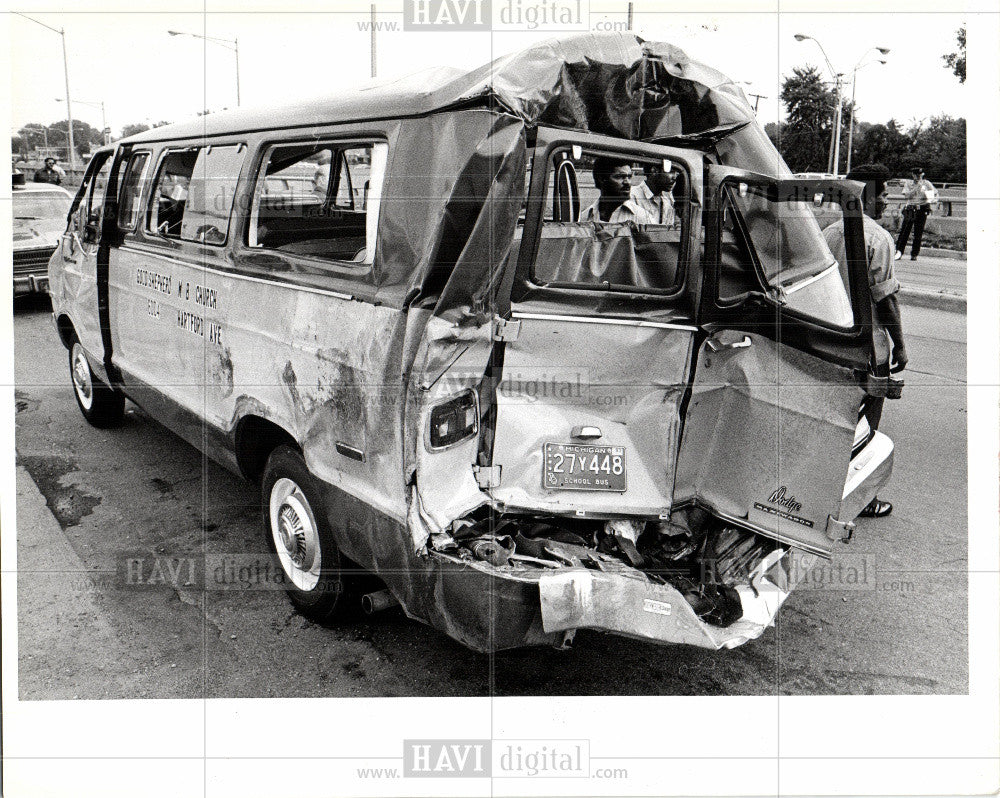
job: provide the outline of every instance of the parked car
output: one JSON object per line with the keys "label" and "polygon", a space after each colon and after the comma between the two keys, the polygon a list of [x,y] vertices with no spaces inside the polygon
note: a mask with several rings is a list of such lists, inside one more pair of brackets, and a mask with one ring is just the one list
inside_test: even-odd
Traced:
{"label": "parked car", "polygon": [[[736,84],[670,45],[616,34],[552,41],[435,85],[374,87],[314,102],[218,114],[137,134],[95,154],[50,272],[55,326],[69,353],[71,381],[84,417],[98,427],[121,421],[126,396],[196,447],[260,486],[264,536],[295,607],[321,621],[345,607],[358,570],[376,575],[386,586],[361,598],[369,610],[394,604],[474,649],[486,651],[536,644],[567,645],[578,628],[665,642],[728,649],[761,635],[809,566],[852,538],[855,518],[891,475],[893,444],[858,418],[865,394],[891,396],[885,336],[873,325],[858,182],[793,178]],[[641,223],[582,213],[581,199],[604,171],[673,175],[671,223]],[[816,220],[818,207],[843,226],[845,263],[837,263]]]}
{"label": "parked car", "polygon": [[47,291],[48,283],[47,268],[50,258],[56,249],[67,223],[67,215],[74,197],[68,192],[57,185],[26,183],[23,174],[18,173],[13,176],[12,208],[13,224],[13,283],[15,296],[30,293]]}

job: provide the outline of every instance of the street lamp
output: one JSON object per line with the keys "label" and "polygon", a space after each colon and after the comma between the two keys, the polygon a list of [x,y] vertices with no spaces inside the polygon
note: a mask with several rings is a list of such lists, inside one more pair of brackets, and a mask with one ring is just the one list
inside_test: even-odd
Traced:
{"label": "street lamp", "polygon": [[[98,102],[90,101],[82,101],[78,99],[76,102],[91,107],[100,109],[102,114],[102,133],[105,145],[110,144],[110,135],[106,120],[105,106],[103,101]],[[54,98],[58,102],[65,102],[65,98]]]}
{"label": "street lamp", "polygon": [[846,170],[849,174],[851,170],[853,143],[854,109],[856,92],[857,72],[865,67],[876,63],[884,65],[888,62],[883,58],[878,58],[874,60],[865,62],[865,60],[872,51],[876,51],[883,55],[887,55],[890,51],[889,48],[879,47],[872,47],[859,59],[852,72],[852,93],[850,115],[848,145]]}
{"label": "street lamp", "polygon": [[240,86],[239,63],[239,53],[238,38],[230,39],[206,36],[198,34],[187,32],[168,30],[167,33],[172,36],[188,36],[200,39],[217,44],[234,52],[235,56],[236,96],[237,106],[240,106]]}
{"label": "street lamp", "polygon": [[64,60],[64,74],[66,90],[67,117],[68,123],[68,146],[69,150],[68,157],[70,171],[75,171],[75,149],[73,133],[73,121],[71,109],[68,73],[68,62],[65,32],[63,28],[57,29],[52,27],[22,13],[16,12],[12,12],[17,15],[29,20],[58,34],[62,37],[62,45]]}
{"label": "street lamp", "polygon": [[839,175],[840,128],[842,121],[842,101],[841,90],[843,74],[835,70],[820,42],[812,36],[804,34],[794,34],[795,41],[811,40],[817,44],[826,62],[828,68],[835,81],[836,87],[836,105],[834,117],[834,129],[832,135],[831,154],[828,162],[829,170],[835,176]]}

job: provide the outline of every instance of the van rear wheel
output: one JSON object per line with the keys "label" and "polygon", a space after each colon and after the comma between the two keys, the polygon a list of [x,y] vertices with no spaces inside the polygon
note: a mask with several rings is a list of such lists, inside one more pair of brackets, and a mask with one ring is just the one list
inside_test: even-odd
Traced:
{"label": "van rear wheel", "polygon": [[78,340],[74,340],[69,353],[69,363],[71,379],[77,403],[86,420],[92,425],[99,428],[107,428],[117,426],[123,420],[124,414],[125,398],[123,394],[113,389],[98,379],[94,373],[84,350]]}
{"label": "van rear wheel", "polygon": [[282,568],[289,596],[293,604],[303,615],[317,622],[327,621],[333,616],[344,588],[341,570],[341,555],[328,523],[321,511],[320,494],[301,454],[291,446],[282,445],[275,448],[268,459],[262,479],[262,512],[267,539]]}

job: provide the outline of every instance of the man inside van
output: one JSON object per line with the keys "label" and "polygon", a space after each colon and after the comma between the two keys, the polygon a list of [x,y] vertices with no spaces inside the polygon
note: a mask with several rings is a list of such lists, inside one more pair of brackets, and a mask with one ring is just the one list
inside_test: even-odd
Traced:
{"label": "man inside van", "polygon": [[[893,273],[895,245],[891,235],[874,220],[881,218],[885,206],[886,186],[890,171],[881,164],[866,164],[855,168],[847,175],[847,179],[865,183],[862,196],[864,233],[868,266],[868,281],[875,312],[873,322],[877,327],[886,331],[892,343],[890,372],[897,373],[906,367],[908,361],[903,335],[900,309],[897,296],[900,286]],[[841,220],[826,228],[823,233],[831,252],[838,261],[844,281],[848,286],[846,249],[844,237],[844,224]],[[866,396],[862,411],[873,431],[878,428],[885,397]],[[892,513],[893,505],[876,497],[860,513],[860,517],[883,517]]]}
{"label": "man inside van", "polygon": [[640,223],[669,226],[673,226],[675,221],[674,199],[672,193],[677,180],[677,172],[665,171],[660,163],[648,165],[644,182],[632,187],[630,194],[631,199],[641,212],[642,218],[635,220]]}
{"label": "man inside van", "polygon": [[638,222],[641,211],[630,198],[632,171],[629,163],[602,156],[598,156],[594,161],[593,170],[594,183],[601,193],[599,199],[581,214],[580,222],[607,222],[611,223]]}

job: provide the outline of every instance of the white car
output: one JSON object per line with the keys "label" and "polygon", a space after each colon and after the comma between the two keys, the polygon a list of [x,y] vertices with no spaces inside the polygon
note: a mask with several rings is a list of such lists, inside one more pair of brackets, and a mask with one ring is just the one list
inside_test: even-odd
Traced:
{"label": "white car", "polygon": [[63,188],[50,184],[21,183],[15,173],[12,196],[13,216],[13,269],[14,295],[48,291],[47,269],[49,260],[59,243],[67,222],[67,216],[72,204],[73,196]]}

